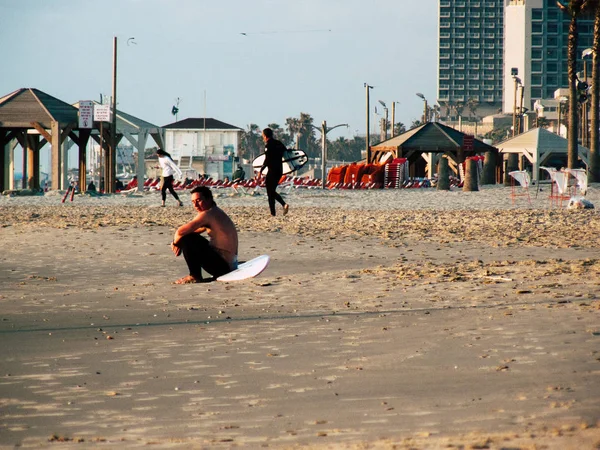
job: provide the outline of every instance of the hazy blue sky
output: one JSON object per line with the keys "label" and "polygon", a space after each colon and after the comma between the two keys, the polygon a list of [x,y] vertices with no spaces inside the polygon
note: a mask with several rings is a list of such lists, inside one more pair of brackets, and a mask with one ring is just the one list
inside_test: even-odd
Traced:
{"label": "hazy blue sky", "polygon": [[[98,100],[101,93],[110,96],[112,88],[112,54],[113,36],[118,37],[118,109],[160,126],[175,122],[170,110],[177,98],[181,98],[179,119],[204,116],[206,95],[206,115],[243,128],[253,122],[263,127],[272,121],[284,126],[286,118],[305,112],[311,114],[317,126],[325,119],[330,126],[349,122],[350,130],[335,130],[329,137],[365,132],[365,81],[375,87],[371,92],[371,112],[381,99],[388,104],[397,100],[396,119],[408,125],[420,116],[424,103],[414,94],[421,91],[431,103],[436,98],[437,0],[136,0],[0,0],[0,97],[22,87],[34,87],[70,103],[87,99]],[[372,114],[372,123],[380,118]],[[135,37],[135,44],[126,40]]]}

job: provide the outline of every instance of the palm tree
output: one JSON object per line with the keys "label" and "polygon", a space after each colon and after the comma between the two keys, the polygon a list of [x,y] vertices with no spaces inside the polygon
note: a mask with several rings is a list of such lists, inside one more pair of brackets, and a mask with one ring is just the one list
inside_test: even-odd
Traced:
{"label": "palm tree", "polygon": [[[287,129],[292,141],[294,141],[297,135],[300,133],[301,129],[301,124],[299,119],[291,117],[290,117],[286,119],[286,125]],[[298,148],[299,144],[297,141],[297,146]]]}
{"label": "palm tree", "polygon": [[253,159],[262,152],[262,145],[261,130],[259,126],[255,124],[249,124],[246,131],[243,132],[241,141],[240,156],[249,159]]}
{"label": "palm tree", "polygon": [[600,182],[600,161],[599,138],[598,134],[599,122],[600,72],[599,74],[600,54],[600,0],[593,0],[588,5],[588,9],[595,17],[592,49],[593,51],[592,62],[591,105],[591,114],[590,151],[588,176],[590,182]]}
{"label": "palm tree", "polygon": [[569,98],[568,133],[568,155],[567,168],[574,168],[578,158],[578,106],[577,85],[578,81],[577,76],[577,59],[578,33],[577,22],[579,17],[587,7],[590,0],[570,0],[565,2],[564,0],[557,0],[557,5],[564,13],[569,15],[570,21],[568,39],[568,60]]}

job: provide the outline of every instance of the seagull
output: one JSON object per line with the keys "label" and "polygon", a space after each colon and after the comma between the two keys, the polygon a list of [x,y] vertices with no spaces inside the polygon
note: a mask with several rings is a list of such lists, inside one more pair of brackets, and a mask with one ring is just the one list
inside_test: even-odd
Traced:
{"label": "seagull", "polygon": [[131,40],[131,43],[136,45],[138,44],[134,41],[135,37],[130,37],[127,41],[127,45],[129,46]]}

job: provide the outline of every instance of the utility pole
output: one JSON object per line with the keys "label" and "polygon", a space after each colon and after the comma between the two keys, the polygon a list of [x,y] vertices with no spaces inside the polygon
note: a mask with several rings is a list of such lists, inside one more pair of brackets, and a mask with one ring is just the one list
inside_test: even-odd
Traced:
{"label": "utility pole", "polygon": [[322,123],[321,128],[319,128],[313,125],[313,128],[321,132],[321,149],[322,151],[321,156],[322,168],[321,166],[322,174],[322,188],[325,189],[326,185],[326,169],[327,147],[327,141],[326,136],[328,132],[336,128],[343,126],[349,127],[349,124],[339,124],[333,127],[328,128],[325,119]]}
{"label": "utility pole", "polygon": [[371,86],[364,82],[364,86],[366,89],[366,158],[368,164],[371,160],[370,141],[370,110],[369,89],[374,88]]}
{"label": "utility pole", "polygon": [[400,102],[393,101],[392,104],[392,111],[391,134],[392,139],[395,135],[395,104]]}
{"label": "utility pole", "polygon": [[517,135],[517,99],[518,85],[520,80],[517,76],[513,76],[514,82],[514,91],[513,112],[513,137]]}
{"label": "utility pole", "polygon": [[387,140],[387,135],[388,135],[387,131],[388,117],[388,109],[386,105],[383,101],[379,100],[379,103],[383,106],[385,113],[385,118],[381,120],[383,124],[381,128],[381,140],[383,141]]}
{"label": "utility pole", "polygon": [[105,191],[108,193],[115,193],[116,163],[117,128],[117,107],[116,109],[117,101],[117,37],[115,36],[113,40],[113,71],[112,94],[112,114],[111,135],[111,139],[109,151],[108,172],[105,178]]}

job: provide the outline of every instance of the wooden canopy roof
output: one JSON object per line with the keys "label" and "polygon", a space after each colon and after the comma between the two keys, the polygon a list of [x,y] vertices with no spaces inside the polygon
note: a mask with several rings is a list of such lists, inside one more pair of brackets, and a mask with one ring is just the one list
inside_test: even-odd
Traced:
{"label": "wooden canopy roof", "polygon": [[21,88],[1,98],[0,99],[0,128],[33,128],[32,123],[37,123],[43,128],[50,129],[52,121],[67,125],[72,124],[73,128],[77,128],[78,120],[78,110],[73,106],[65,102],[34,88]]}
{"label": "wooden canopy roof", "polygon": [[[481,153],[496,149],[496,148],[457,130],[438,122],[429,122],[409,130],[402,134],[382,142],[372,147],[372,151],[396,151],[401,150],[402,152],[411,151],[441,153],[460,150],[469,151],[476,153]],[[471,142],[466,145],[469,140]]]}

